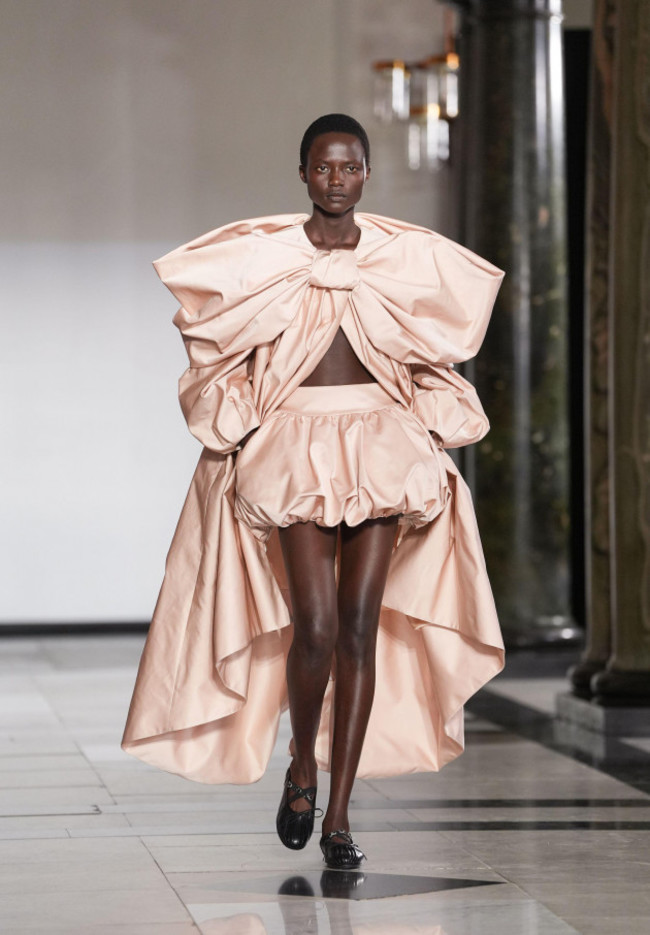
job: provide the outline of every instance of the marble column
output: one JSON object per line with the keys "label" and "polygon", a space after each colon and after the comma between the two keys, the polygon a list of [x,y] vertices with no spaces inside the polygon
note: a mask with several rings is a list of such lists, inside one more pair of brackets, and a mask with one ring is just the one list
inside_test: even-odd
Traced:
{"label": "marble column", "polygon": [[617,0],[613,90],[614,108],[612,167],[609,312],[610,354],[610,435],[609,439],[612,609],[612,652],[605,670],[592,678],[591,686],[595,701],[605,705],[650,705],[650,0]]}
{"label": "marble column", "polygon": [[609,490],[609,327],[608,322],[610,226],[610,188],[613,100],[613,71],[616,0],[597,0],[593,25],[587,168],[587,210],[585,350],[585,570],[587,637],[585,650],[580,661],[569,673],[574,694],[591,698],[591,678],[604,669],[612,651],[611,614]]}
{"label": "marble column", "polygon": [[508,645],[533,645],[577,637],[569,606],[569,483],[568,466],[566,240],[561,19],[561,0],[468,0],[460,5],[462,210],[463,242],[507,271],[483,348],[468,376],[475,382],[491,421],[491,432],[471,453],[468,465],[488,567]]}

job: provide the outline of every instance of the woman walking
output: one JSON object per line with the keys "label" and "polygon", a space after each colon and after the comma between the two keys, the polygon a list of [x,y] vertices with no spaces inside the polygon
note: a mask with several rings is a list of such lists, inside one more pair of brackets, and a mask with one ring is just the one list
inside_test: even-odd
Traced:
{"label": "woman walking", "polygon": [[318,767],[331,770],[330,797],[323,818],[321,849],[329,867],[357,867],[364,855],[351,836],[348,807],[355,776],[377,776],[438,769],[463,750],[462,704],[503,666],[503,649],[468,490],[445,449],[479,440],[489,424],[472,388],[452,366],[476,354],[503,274],[465,249],[424,228],[355,211],[370,173],[369,143],[363,128],[349,116],[334,114],[317,119],[303,135],[299,171],[312,204],[311,217],[286,215],[234,223],[204,236],[156,261],[157,272],[183,306],[175,317],[191,362],[180,383],[180,400],[191,430],[205,446],[170,551],[165,578],[142,660],[122,746],[148,762],[203,782],[253,782],[262,775],[274,744],[280,712],[289,706],[293,736],[276,826],[283,844],[296,850],[305,847],[314,827]]}

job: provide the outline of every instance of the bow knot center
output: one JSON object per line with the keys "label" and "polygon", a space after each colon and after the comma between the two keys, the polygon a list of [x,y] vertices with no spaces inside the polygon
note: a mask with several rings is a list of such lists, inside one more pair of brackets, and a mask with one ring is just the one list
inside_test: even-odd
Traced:
{"label": "bow knot center", "polygon": [[331,251],[317,251],[314,257],[309,284],[318,288],[345,290],[353,290],[360,280],[354,250],[333,250]]}

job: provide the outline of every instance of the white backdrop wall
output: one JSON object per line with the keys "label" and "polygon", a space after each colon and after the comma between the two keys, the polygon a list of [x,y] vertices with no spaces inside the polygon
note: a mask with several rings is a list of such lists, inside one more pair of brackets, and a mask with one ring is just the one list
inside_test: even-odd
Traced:
{"label": "white backdrop wall", "polygon": [[297,147],[305,126],[318,114],[342,108],[367,123],[373,145],[373,176],[363,208],[454,232],[445,178],[413,175],[404,168],[401,134],[372,122],[370,61],[382,57],[418,58],[440,47],[443,10],[427,0],[161,0],[0,0],[0,116],[3,138],[0,171],[0,252],[2,331],[0,347],[1,441],[0,622],[61,622],[143,620],[150,618],[163,571],[164,559],[199,449],[184,426],[176,398],[176,379],[186,365],[181,342],[170,322],[176,307],[151,270],[151,260],[181,242],[235,218],[309,208],[297,172]]}

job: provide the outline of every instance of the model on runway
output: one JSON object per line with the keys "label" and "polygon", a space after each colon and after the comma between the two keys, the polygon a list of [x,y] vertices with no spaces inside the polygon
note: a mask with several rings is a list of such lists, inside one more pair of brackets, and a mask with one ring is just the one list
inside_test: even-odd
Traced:
{"label": "model on runway", "polygon": [[[374,694],[375,673],[374,654],[381,602],[399,514],[365,519],[357,525],[320,526],[314,521],[294,523],[280,530],[280,539],[290,587],[294,634],[287,662],[287,679],[294,751],[277,820],[278,834],[288,847],[303,847],[313,827],[317,772],[315,745],[323,698],[333,663],[336,668],[336,680],[331,771],[331,793],[323,821],[321,844],[328,866],[355,866],[364,856],[350,836],[348,807]],[[325,119],[309,129],[302,144],[300,174],[313,205],[313,214],[304,225],[305,234],[318,250],[354,250],[362,233],[355,223],[354,211],[370,173],[368,140],[361,127],[343,119]],[[340,327],[323,357],[301,386],[353,385],[377,382],[354,352]],[[340,570],[338,584],[334,573],[338,533],[340,537]]]}
{"label": "model on runway", "polygon": [[355,868],[365,857],[352,838],[348,810],[355,777],[438,769],[463,749],[462,708],[465,701],[503,666],[502,645],[469,494],[445,448],[479,440],[489,427],[472,387],[453,370],[453,363],[471,357],[480,346],[502,275],[495,267],[432,231],[378,216],[354,214],[371,171],[366,131],[351,117],[332,113],[311,123],[302,140],[299,172],[313,206],[311,215],[254,219],[220,228],[157,261],[157,272],[183,305],[175,319],[186,343],[191,366],[181,380],[181,403],[191,429],[205,446],[169,556],[165,580],[141,664],[124,740],[126,750],[162,767],[205,782],[250,782],[260,777],[269,759],[281,710],[289,705],[293,738],[276,825],[282,843],[296,851],[306,846],[315,825],[318,767],[331,771],[330,796],[324,812],[320,845],[328,867]]}

